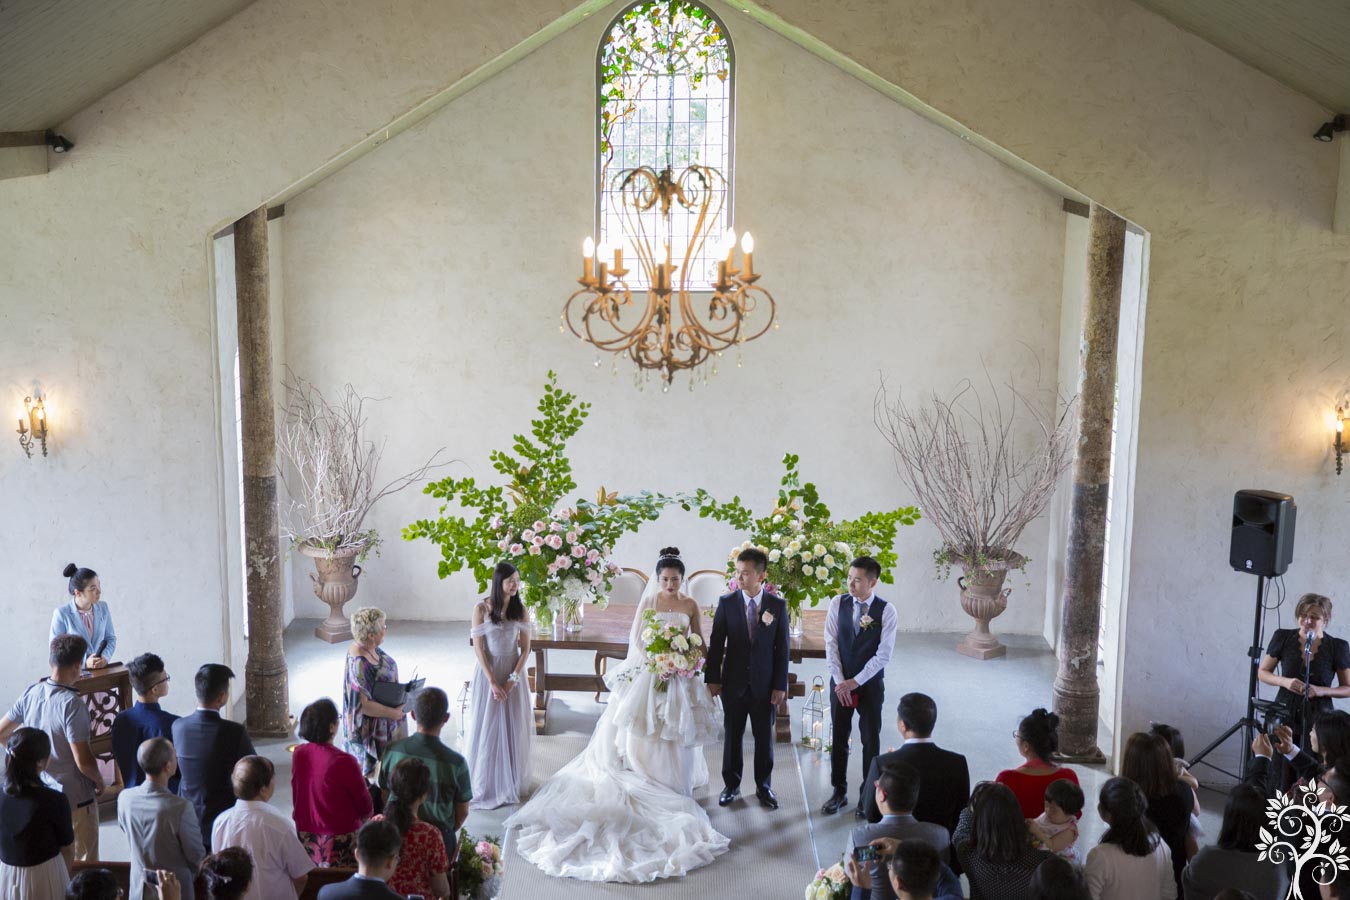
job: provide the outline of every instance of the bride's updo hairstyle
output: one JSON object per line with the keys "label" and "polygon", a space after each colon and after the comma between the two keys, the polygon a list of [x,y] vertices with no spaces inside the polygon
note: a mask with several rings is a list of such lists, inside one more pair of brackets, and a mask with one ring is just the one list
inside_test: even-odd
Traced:
{"label": "bride's updo hairstyle", "polygon": [[658,579],[662,571],[673,568],[678,570],[682,577],[686,574],[686,566],[680,556],[679,547],[666,547],[661,550],[656,567],[656,572]]}

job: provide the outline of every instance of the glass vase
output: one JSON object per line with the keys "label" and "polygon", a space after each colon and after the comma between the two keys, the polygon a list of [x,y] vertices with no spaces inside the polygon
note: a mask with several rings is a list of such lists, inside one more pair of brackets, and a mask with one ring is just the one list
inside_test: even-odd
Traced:
{"label": "glass vase", "polygon": [[790,608],[789,611],[790,636],[794,638],[802,637],[804,633],[803,624],[803,618],[800,609]]}
{"label": "glass vase", "polygon": [[559,618],[562,622],[564,631],[570,634],[580,633],[583,627],[584,611],[585,603],[580,601],[564,600],[559,613]]}

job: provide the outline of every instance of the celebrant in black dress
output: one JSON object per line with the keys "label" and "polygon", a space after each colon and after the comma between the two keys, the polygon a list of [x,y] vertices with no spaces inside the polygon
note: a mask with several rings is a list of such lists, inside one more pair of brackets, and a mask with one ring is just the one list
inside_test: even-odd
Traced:
{"label": "celebrant in black dress", "polygon": [[[1292,712],[1288,720],[1300,746],[1306,746],[1308,729],[1319,714],[1333,709],[1333,698],[1350,697],[1350,642],[1325,633],[1325,629],[1331,620],[1332,602],[1325,596],[1309,592],[1301,597],[1294,610],[1298,628],[1277,629],[1272,636],[1258,672],[1260,682],[1280,688],[1276,700],[1287,705]],[[1306,699],[1307,708],[1305,713],[1305,686],[1309,686]],[[1306,657],[1310,648],[1310,663]]]}

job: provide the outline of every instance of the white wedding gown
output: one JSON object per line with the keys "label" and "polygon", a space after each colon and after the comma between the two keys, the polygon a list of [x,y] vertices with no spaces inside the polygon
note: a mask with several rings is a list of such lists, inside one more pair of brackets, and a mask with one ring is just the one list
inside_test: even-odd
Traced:
{"label": "white wedding gown", "polygon": [[[730,847],[728,839],[713,829],[705,811],[692,797],[693,790],[709,781],[702,745],[720,741],[721,729],[717,706],[701,679],[672,679],[667,691],[656,690],[657,677],[645,668],[645,654],[640,637],[643,610],[651,607],[648,599],[637,610],[627,658],[604,677],[611,690],[610,700],[586,749],[554,775],[521,809],[506,820],[503,827],[515,830],[515,850],[547,874],[589,881],[642,882],[681,875],[707,864]],[[688,627],[688,617],[682,613],[657,613],[664,622]]]}

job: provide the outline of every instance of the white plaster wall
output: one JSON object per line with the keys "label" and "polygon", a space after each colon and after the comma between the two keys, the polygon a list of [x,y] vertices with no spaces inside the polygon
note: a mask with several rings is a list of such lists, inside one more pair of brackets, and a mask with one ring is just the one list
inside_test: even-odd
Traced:
{"label": "white plaster wall", "polygon": [[[390,398],[371,411],[374,433],[387,435],[386,475],[410,468],[440,445],[468,463],[448,470],[497,482],[486,455],[526,428],[547,369],[596,408],[572,449],[581,496],[598,489],[680,491],[702,486],[761,508],[775,496],[783,452],[795,452],[837,516],[912,502],[871,420],[879,374],[912,399],[982,374],[981,359],[1000,383],[1008,373],[1024,381],[1041,365],[1052,380],[1058,356],[1063,219],[1059,198],[767,30],[725,10],[738,57],[736,226],[756,234],[756,260],[779,304],[782,328],[745,348],[742,369],[729,353],[708,387],[636,390],[630,363],[594,368],[592,350],[558,331],[557,314],[576,274],[579,240],[591,230],[594,55],[608,15],[597,15],[400,137],[286,204],[286,359],[296,371],[331,389],[348,380],[369,395]],[[379,558],[368,561],[357,602],[380,604],[395,618],[466,618],[477,593],[466,574],[439,581],[436,547],[397,539],[402,525],[437,512],[433,500],[411,490],[378,506],[374,522],[386,539]],[[937,532],[925,523],[901,532],[897,583],[886,594],[902,603],[901,627],[917,631],[967,628],[954,585],[936,582],[931,561]],[[735,535],[728,527],[673,511],[617,548],[620,564],[647,569],[662,545],[678,544],[693,568],[721,567]],[[998,626],[1002,631],[1041,634],[1047,529],[1036,522],[1022,547],[1035,561]],[[316,615],[318,606],[303,596],[304,568],[297,565],[294,586],[300,615]]]}
{"label": "white plaster wall", "polygon": [[228,585],[222,487],[228,472],[222,454],[207,242],[217,226],[243,214],[432,94],[463,77],[569,10],[566,0],[467,0],[452,5],[424,0],[342,2],[261,0],[193,44],[60,125],[77,149],[53,160],[49,175],[0,181],[0,407],[12,418],[35,386],[49,396],[53,430],[52,457],[26,461],[10,433],[0,458],[0,613],[12,637],[0,665],[0,695],[10,697],[45,671],[50,610],[65,597],[61,568],[71,560],[98,570],[117,623],[121,657],[152,649],[162,654],[176,677],[172,709],[190,704],[190,674],[202,661],[243,658],[224,595]]}
{"label": "white plaster wall", "polygon": [[[1150,718],[1176,723],[1199,748],[1243,712],[1254,583],[1227,566],[1232,495],[1239,488],[1268,488],[1292,493],[1299,504],[1298,539],[1287,594],[1324,590],[1344,607],[1342,550],[1350,539],[1350,493],[1334,473],[1328,416],[1347,381],[1350,317],[1345,288],[1350,271],[1350,241],[1330,231],[1337,183],[1337,148],[1310,139],[1328,111],[1134,4],[1120,0],[1057,2],[974,0],[957,8],[937,0],[865,0],[847,9],[803,0],[766,0],[770,11],[1034,164],[1150,231],[1148,303],[1140,404],[1140,428],[1118,735],[1146,727]],[[1219,763],[1236,760],[1236,741],[1231,741]]]}

